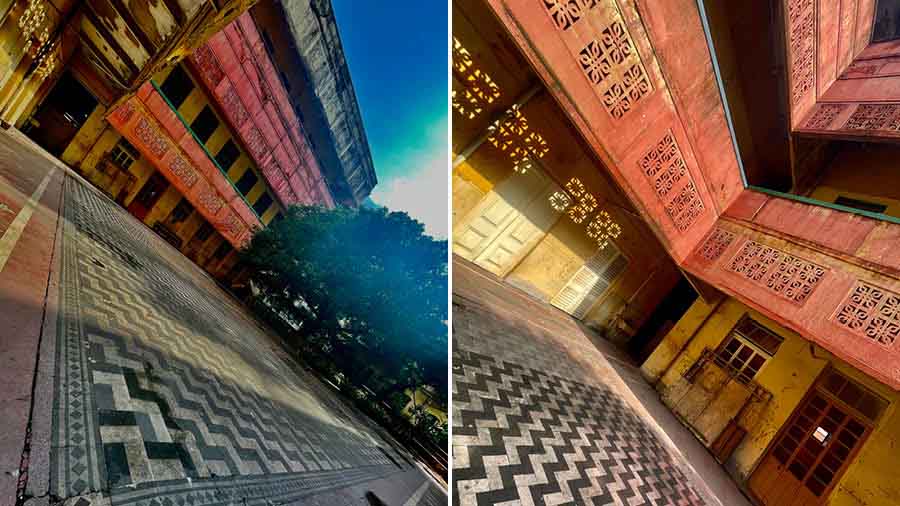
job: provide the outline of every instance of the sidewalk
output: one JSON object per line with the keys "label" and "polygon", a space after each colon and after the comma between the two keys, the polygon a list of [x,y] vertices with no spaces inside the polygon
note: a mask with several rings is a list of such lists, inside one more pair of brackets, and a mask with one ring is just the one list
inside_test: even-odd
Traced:
{"label": "sidewalk", "polygon": [[[668,410],[628,356],[566,314],[527,295],[468,262],[455,257],[453,267],[454,396],[453,409],[455,504],[489,504],[488,499],[517,500],[524,504],[575,500],[579,505],[595,498],[600,505],[616,496],[628,505],[640,497],[652,504],[703,504],[729,506],[751,505],[724,470],[684,426]],[[700,498],[692,499],[691,490],[679,489],[680,474]],[[606,449],[611,458],[592,452],[598,446]],[[620,449],[624,458],[609,449]]]}
{"label": "sidewalk", "polygon": [[63,171],[43,158],[39,153],[27,147],[29,142],[19,132],[0,132],[0,309],[0,380],[0,461],[0,504],[14,504],[20,475],[20,465],[28,431],[34,393],[37,358],[44,343],[40,338],[46,311],[53,311],[53,307],[46,307],[51,269],[58,261],[54,254],[58,215],[62,194]]}

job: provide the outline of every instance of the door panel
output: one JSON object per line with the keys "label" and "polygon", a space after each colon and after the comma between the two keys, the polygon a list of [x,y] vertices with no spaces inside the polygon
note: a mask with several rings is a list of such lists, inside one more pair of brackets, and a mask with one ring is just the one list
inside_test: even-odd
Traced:
{"label": "door panel", "polygon": [[783,432],[749,480],[749,489],[767,506],[814,506],[826,503],[829,492],[849,463],[855,449],[860,446],[867,432],[867,427],[846,408],[821,391],[815,390],[794,414]]}
{"label": "door panel", "polygon": [[547,199],[552,192],[560,190],[546,175],[535,168],[523,174],[513,174],[490,191],[453,230],[453,252],[502,277],[538,242],[554,223],[559,214],[550,207]]}
{"label": "door panel", "polygon": [[559,212],[554,210],[548,203],[548,199],[551,194],[560,189],[554,184],[549,181],[546,187],[533,199],[523,212],[518,212],[508,225],[502,229],[475,259],[475,263],[498,276],[505,276],[545,235],[559,216]]}

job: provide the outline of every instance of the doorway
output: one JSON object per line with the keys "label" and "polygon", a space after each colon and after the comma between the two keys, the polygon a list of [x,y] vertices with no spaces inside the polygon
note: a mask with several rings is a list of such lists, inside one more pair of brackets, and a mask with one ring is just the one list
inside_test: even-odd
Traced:
{"label": "doorway", "polygon": [[139,220],[142,222],[149,212],[159,199],[163,193],[168,187],[168,182],[159,172],[155,172],[147,181],[132,201],[127,210]]}
{"label": "doorway", "polygon": [[829,494],[856,455],[887,405],[886,401],[830,368],[810,391],[789,420],[749,480],[750,492],[765,506],[818,506],[826,503]]}
{"label": "doorway", "polygon": [[548,197],[560,188],[538,168],[534,167],[523,174],[514,173],[501,182],[484,197],[453,230],[453,252],[502,278],[526,255],[549,230],[560,214],[547,203]]}
{"label": "doorway", "polygon": [[26,135],[53,155],[59,157],[94,110],[98,104],[97,99],[67,70],[59,79],[53,88],[32,117],[26,130]]}

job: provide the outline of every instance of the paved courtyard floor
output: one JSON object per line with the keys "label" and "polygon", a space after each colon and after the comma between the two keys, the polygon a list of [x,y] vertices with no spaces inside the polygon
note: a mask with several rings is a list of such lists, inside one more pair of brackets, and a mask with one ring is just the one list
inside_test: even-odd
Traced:
{"label": "paved courtyard floor", "polygon": [[[34,340],[36,357],[19,357],[17,364],[34,379],[19,410],[30,414],[18,446],[25,458],[3,463],[18,489],[31,504],[64,503],[73,505],[198,506],[207,505],[368,504],[364,497],[371,490],[388,504],[433,504],[447,497],[390,438],[287,356],[278,343],[206,274],[113,202],[39,153],[26,154],[27,166],[9,158],[0,169],[0,198],[17,186],[22,172],[53,174],[58,202],[41,208],[54,233],[35,249],[49,251],[53,260],[37,268],[41,273],[24,281],[42,287],[45,297],[33,297],[34,314],[18,316],[20,320],[38,319],[39,331],[3,337],[3,343]],[[21,241],[12,248],[20,263],[0,271],[0,282],[40,256]],[[0,145],[14,154],[30,149],[18,136],[0,133]],[[16,453],[0,454],[9,461]],[[21,426],[22,415],[11,420]],[[33,232],[26,226],[22,238]],[[0,361],[10,358],[0,351]]]}
{"label": "paved courtyard floor", "polygon": [[665,408],[627,356],[560,311],[533,299],[458,257],[453,264],[452,460],[454,505],[610,505],[629,506],[698,505],[749,506],[749,502],[704,448]]}

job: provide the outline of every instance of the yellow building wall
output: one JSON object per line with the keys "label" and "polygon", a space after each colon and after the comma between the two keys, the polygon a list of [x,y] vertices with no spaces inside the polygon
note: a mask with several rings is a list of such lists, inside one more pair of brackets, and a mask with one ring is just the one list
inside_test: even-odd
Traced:
{"label": "yellow building wall", "polygon": [[[623,232],[615,242],[620,251],[629,261],[628,268],[597,300],[583,320],[590,326],[602,328],[609,326],[613,318],[627,305],[624,317],[629,320],[632,333],[641,325],[659,301],[677,281],[679,273],[666,254],[649,235],[643,222],[615,207],[602,205],[622,227]],[[505,281],[542,301],[549,302],[584,264],[589,259],[597,253],[596,243],[585,234],[585,223],[577,224],[561,214],[547,232],[537,243],[505,276]],[[498,164],[491,158],[498,156],[488,150],[479,150],[473,157],[454,168],[452,175],[452,218],[456,227],[498,184],[517,175],[504,159]],[[640,288],[639,297],[631,300]],[[650,275],[653,281],[645,284]]]}
{"label": "yellow building wall", "polygon": [[783,425],[791,415],[819,375],[829,364],[844,375],[869,388],[891,403],[832,493],[827,504],[837,506],[868,506],[900,504],[900,466],[896,465],[900,449],[900,413],[897,408],[900,395],[870,378],[794,333],[730,297],[716,304],[708,304],[699,299],[669,333],[642,366],[642,372],[651,381],[658,380],[657,387],[662,399],[685,423],[685,413],[697,413],[705,409],[702,415],[692,418],[694,432],[708,446],[713,442],[733,412],[736,392],[724,391],[712,402],[690,390],[683,375],[700,356],[704,348],[716,349],[745,313],[784,339],[776,354],[770,358],[756,376],[756,382],[773,394],[771,400],[742,417],[743,425],[749,432],[726,464],[727,469],[742,484],[747,480]]}
{"label": "yellow building wall", "polygon": [[[828,167],[809,195],[813,199],[833,203],[839,195],[888,206],[884,214],[900,218],[900,175],[897,171],[897,161],[900,157],[900,148],[890,145],[873,144],[865,149],[849,148],[840,152]],[[865,170],[858,169],[865,166]]]}
{"label": "yellow building wall", "polygon": [[[448,416],[446,412],[442,410],[437,406],[431,403],[429,395],[420,388],[415,391],[415,405],[420,406],[425,404],[425,411],[430,414],[436,417],[442,424],[447,422]],[[403,412],[408,417],[413,406],[413,396],[410,389],[406,389],[403,393],[411,400],[404,409]]]}

